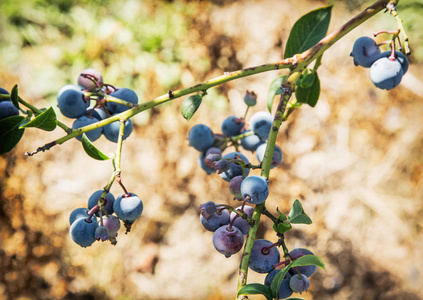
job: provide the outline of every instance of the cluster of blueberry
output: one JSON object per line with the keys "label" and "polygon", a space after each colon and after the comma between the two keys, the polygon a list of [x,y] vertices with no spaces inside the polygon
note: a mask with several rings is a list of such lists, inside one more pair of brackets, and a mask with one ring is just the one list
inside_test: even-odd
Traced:
{"label": "cluster of blueberry", "polygon": [[88,208],[83,207],[73,210],[69,217],[70,227],[69,232],[73,241],[82,247],[86,247],[90,246],[96,241],[102,241],[109,240],[114,246],[117,242],[116,237],[121,225],[119,221],[123,221],[127,232],[129,232],[134,221],[141,216],[143,209],[143,203],[141,199],[133,193],[125,193],[116,198],[110,192],[106,192],[102,190],[98,190],[91,195],[88,200]]}
{"label": "cluster of blueberry", "polygon": [[[0,98],[0,120],[4,119],[11,116],[15,116],[19,115],[19,110],[15,107],[10,98]],[[10,96],[10,93],[6,90],[0,87],[0,94]]]}
{"label": "cluster of blueberry", "polygon": [[381,89],[389,90],[394,88],[400,84],[403,76],[407,71],[409,66],[409,63],[406,55],[399,51],[395,51],[395,48],[389,51],[381,52],[378,45],[372,38],[363,36],[357,39],[354,44],[352,51],[350,54],[353,58],[354,64],[357,66],[361,66],[366,68],[370,68],[370,78],[375,86]]}
{"label": "cluster of blueberry", "polygon": [[[117,88],[109,84],[105,84],[99,71],[91,68],[82,71],[77,80],[77,84],[70,84],[66,85],[60,89],[57,95],[58,108],[63,115],[69,118],[76,119],[72,125],[73,129],[77,129],[92,124],[116,114],[120,113],[138,104],[138,98],[136,94],[133,90],[126,88]],[[97,128],[85,133],[90,141],[95,141],[103,134],[109,140],[117,143],[119,134],[119,120],[102,127]],[[125,139],[131,134],[133,126],[132,121],[129,119],[125,121],[125,125],[123,138]],[[90,106],[91,100],[95,100],[95,104]],[[81,141],[81,134],[75,138]]]}

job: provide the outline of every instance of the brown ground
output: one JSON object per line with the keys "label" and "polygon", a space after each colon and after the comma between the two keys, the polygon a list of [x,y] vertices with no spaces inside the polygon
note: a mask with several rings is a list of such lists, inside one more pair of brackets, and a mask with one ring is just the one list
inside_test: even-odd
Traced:
{"label": "brown ground", "polygon": [[[29,130],[15,151],[0,158],[1,179],[0,234],[0,298],[25,299],[235,299],[239,254],[227,259],[215,251],[211,242],[212,234],[204,230],[199,222],[198,205],[207,201],[237,204],[232,201],[227,184],[215,175],[207,176],[197,165],[198,153],[187,145],[186,137],[190,127],[197,123],[205,123],[218,133],[222,119],[231,114],[242,116],[244,112],[242,98],[245,90],[254,90],[259,96],[259,103],[253,111],[264,110],[268,85],[278,73],[268,73],[226,84],[220,90],[227,98],[229,105],[213,105],[214,95],[210,96],[191,121],[187,122],[179,115],[180,100],[153,111],[146,125],[139,125],[124,145],[123,178],[125,185],[143,199],[146,210],[128,235],[121,231],[116,246],[99,242],[84,250],[71,241],[68,234],[68,216],[73,209],[85,205],[90,194],[105,185],[112,171],[111,162],[98,162],[87,157],[76,139],[33,157],[24,157],[23,153],[61,136],[62,132],[48,133]],[[357,37],[374,32],[378,22],[371,21],[355,30],[326,53],[319,73],[323,92],[316,108],[304,107],[298,109],[282,127],[278,142],[284,153],[284,164],[271,172],[268,210],[287,212],[294,199],[299,198],[314,223],[310,226],[300,225],[286,235],[288,248],[308,247],[326,263],[326,271],[320,270],[312,277],[310,291],[302,296],[306,299],[422,299],[423,249],[422,221],[423,163],[421,152],[423,144],[423,83],[418,75],[423,71],[423,65],[412,64],[401,85],[390,92],[375,89],[368,77],[368,70],[355,67],[348,55],[353,42]],[[208,4],[193,23],[199,34],[195,38],[197,55],[211,55],[212,68],[205,78],[193,69],[194,79],[186,79],[187,86],[218,75],[224,70],[232,70],[278,60],[293,21],[312,8],[321,6],[320,1],[241,1],[222,6]],[[346,21],[353,13],[335,5],[330,31]],[[270,222],[266,221],[260,226],[259,237],[274,239]],[[95,144],[106,153],[113,152],[113,146],[103,138]],[[249,282],[262,282],[265,276],[250,272]],[[24,75],[9,79],[7,83],[25,85]],[[116,196],[122,192],[114,185],[112,191]],[[161,90],[150,98],[165,92]]]}

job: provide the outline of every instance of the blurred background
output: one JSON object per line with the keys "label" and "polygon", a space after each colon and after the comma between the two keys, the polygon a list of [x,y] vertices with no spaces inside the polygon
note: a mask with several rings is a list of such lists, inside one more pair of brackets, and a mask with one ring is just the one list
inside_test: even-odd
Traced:
{"label": "blurred background", "polygon": [[[110,161],[95,161],[87,156],[76,139],[32,157],[23,154],[62,136],[64,131],[46,132],[28,129],[18,146],[11,152],[0,157],[0,299],[235,299],[240,253],[227,259],[213,248],[211,232],[206,231],[199,222],[198,205],[208,201],[238,205],[232,198],[226,182],[216,175],[207,175],[197,164],[198,152],[188,146],[187,135],[193,124],[205,123],[218,133],[222,122],[229,115],[244,116],[243,96],[248,89],[258,94],[258,104],[248,113],[266,109],[267,90],[274,77],[284,73],[275,71],[234,81],[209,90],[200,109],[188,123],[180,114],[181,98],[133,117],[136,129],[123,145],[122,178],[127,188],[144,199],[144,213],[127,235],[121,228],[116,247],[99,241],[84,250],[69,238],[69,215],[73,209],[87,205],[88,197],[107,183],[113,169]],[[355,38],[381,30],[397,28],[393,17],[382,13],[355,29],[325,53],[319,72],[322,90],[319,102],[314,109],[305,106],[295,111],[282,127],[277,142],[284,152],[283,164],[271,172],[268,210],[287,213],[294,200],[299,198],[314,224],[297,226],[285,235],[288,248],[306,247],[323,259],[327,270],[319,269],[312,278],[309,292],[298,296],[309,299],[423,299],[423,179],[423,101],[423,64],[422,5],[420,1],[401,1],[398,10],[408,31],[413,52],[410,58],[411,65],[400,86],[388,92],[376,89],[370,81],[367,69],[355,67],[349,54]],[[372,2],[359,0],[341,1],[273,0],[215,1],[2,0],[0,4],[0,86],[8,90],[18,83],[21,97],[40,108],[53,106],[62,122],[70,126],[73,121],[62,116],[56,108],[56,92],[67,83],[75,83],[79,72],[88,67],[99,69],[106,83],[134,89],[143,103],[169,91],[190,86],[230,71],[281,60],[291,27],[297,19],[312,9],[334,4],[329,31],[335,30]],[[258,237],[275,240],[270,220],[260,223]],[[103,137],[94,144],[105,153],[115,152],[114,145]],[[263,283],[265,276],[249,271],[249,282]],[[111,190],[116,197],[123,192],[115,184]],[[255,163],[254,154],[244,152]]]}

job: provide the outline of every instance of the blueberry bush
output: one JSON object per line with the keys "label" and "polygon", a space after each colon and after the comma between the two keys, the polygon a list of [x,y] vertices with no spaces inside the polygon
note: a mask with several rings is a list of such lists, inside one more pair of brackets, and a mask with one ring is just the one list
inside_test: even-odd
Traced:
{"label": "blueberry bush", "polygon": [[[13,151],[28,130],[37,129],[47,132],[62,131],[62,135],[26,152],[27,158],[43,156],[43,152],[59,151],[72,140],[78,140],[86,154],[94,160],[111,162],[110,174],[102,189],[94,188],[84,207],[75,206],[69,213],[69,237],[84,249],[103,242],[119,247],[120,232],[129,235],[124,238],[137,239],[130,230],[141,222],[149,222],[142,217],[145,208],[142,184],[129,187],[125,182],[125,166],[122,162],[126,143],[139,143],[136,139],[130,139],[136,129],[135,121],[140,113],[160,110],[156,107],[181,100],[181,117],[190,121],[208,98],[212,89],[253,75],[280,70],[281,74],[271,81],[266,99],[253,91],[246,91],[243,97],[243,109],[224,118],[218,131],[201,122],[192,125],[186,136],[186,153],[191,146],[197,156],[188,158],[195,160],[202,171],[223,181],[232,197],[228,202],[223,199],[201,203],[198,209],[198,221],[210,235],[211,244],[202,246],[214,248],[228,259],[239,259],[238,284],[234,289],[237,299],[248,299],[248,295],[261,294],[267,299],[286,299],[306,292],[319,282],[313,283],[313,276],[319,269],[325,269],[324,261],[307,248],[300,247],[289,249],[287,245],[291,232],[301,225],[312,225],[312,220],[305,211],[300,200],[290,198],[288,211],[270,210],[271,202],[278,204],[279,200],[272,197],[272,189],[279,180],[271,175],[276,169],[284,167],[283,144],[278,145],[277,141],[282,125],[295,116],[295,112],[304,106],[316,107],[322,86],[318,75],[326,51],[361,24],[382,11],[395,20],[396,30],[379,30],[372,37],[364,36],[357,39],[351,47],[350,62],[357,66],[369,69],[369,78],[377,89],[392,90],[400,84],[409,67],[408,55],[410,55],[409,38],[396,8],[399,1],[376,1],[338,29],[328,33],[333,6],[320,7],[304,15],[295,22],[284,45],[284,55],[278,61],[225,72],[221,75],[187,87],[170,89],[162,95],[151,100],[142,100],[138,93],[118,82],[111,82],[97,70],[86,66],[72,84],[65,84],[56,94],[56,105],[45,108],[37,108],[21,96],[20,87],[15,85],[9,90],[0,88],[0,151],[3,156]],[[95,145],[102,136],[115,146],[115,152],[107,154]],[[272,239],[259,238],[259,226],[263,223],[271,224]],[[267,276],[260,282],[249,281],[251,271]],[[267,110],[256,110],[257,103],[264,100]],[[118,196],[111,193],[112,186],[118,186],[121,192]],[[379,43],[374,39],[382,35],[386,39]],[[66,125],[71,118],[72,126]],[[140,141],[138,147],[144,147]]]}

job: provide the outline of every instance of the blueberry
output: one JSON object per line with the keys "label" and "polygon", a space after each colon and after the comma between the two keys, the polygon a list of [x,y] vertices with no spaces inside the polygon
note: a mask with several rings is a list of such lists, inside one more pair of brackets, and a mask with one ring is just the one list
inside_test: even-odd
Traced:
{"label": "blueberry", "polygon": [[216,169],[207,165],[206,163],[207,161],[205,157],[205,153],[202,153],[199,158],[198,161],[198,165],[209,175],[216,172]]}
{"label": "blueberry", "polygon": [[[310,250],[303,248],[297,248],[295,249],[294,249],[289,253],[290,257],[294,260],[305,255],[313,254]],[[304,266],[296,267],[301,274],[303,274],[308,277],[312,276],[316,271],[317,267],[318,266],[312,265],[308,265],[310,266]],[[289,272],[293,275],[298,273],[295,269],[290,269]]]}
{"label": "blueberry", "polygon": [[243,198],[241,192],[241,184],[243,180],[243,176],[241,175],[237,176],[236,176],[230,180],[229,185],[229,189],[231,193],[234,197],[234,199],[239,200],[243,200]]}
{"label": "blueberry", "polygon": [[210,201],[209,201],[205,203],[200,205],[199,208],[201,216],[202,216],[207,219],[208,218],[215,213],[216,213],[216,206],[214,202]]}
{"label": "blueberry", "polygon": [[206,218],[201,215],[200,216],[200,221],[205,229],[212,232],[216,231],[219,227],[226,225],[229,223],[230,215],[227,209],[222,209],[224,210],[219,210],[212,214],[207,218]]}
{"label": "blueberry", "polygon": [[241,134],[242,129],[245,125],[243,119],[238,118],[235,116],[228,116],[223,122],[221,128],[223,134],[229,137],[234,136]]}
{"label": "blueberry", "polygon": [[[114,212],[113,210],[113,206],[115,199],[115,198],[112,193],[108,192],[105,197],[104,203],[104,207],[108,214],[112,214]],[[97,205],[99,200],[100,199],[103,192],[103,190],[98,190],[95,192],[89,197],[88,202],[88,208],[90,209]]]}
{"label": "blueberry", "polygon": [[381,89],[389,90],[394,88],[400,84],[403,74],[403,70],[401,64],[397,59],[391,60],[389,58],[383,57],[374,62],[370,69],[370,78],[375,86]]}
{"label": "blueberry", "polygon": [[74,221],[70,227],[69,232],[71,237],[73,241],[82,247],[86,247],[90,246],[96,241],[95,234],[96,228],[98,227],[98,223],[93,220],[90,221],[92,222],[87,222],[85,218],[79,218]]}
{"label": "blueberry", "polygon": [[113,238],[117,236],[117,233],[121,226],[120,221],[117,217],[113,215],[109,215],[109,217],[106,216],[102,216],[103,221],[103,225],[108,228],[109,238]]}
{"label": "blueberry", "polygon": [[[395,57],[401,64],[403,73],[405,76],[405,74],[408,70],[409,66],[409,62],[407,56],[403,53],[399,51],[395,51]],[[391,54],[391,51],[386,51],[381,54],[381,58],[384,57],[388,58]]]}
{"label": "blueberry", "polygon": [[[280,299],[284,299],[289,297],[293,294],[293,290],[290,287],[289,283],[292,276],[290,273],[287,273],[282,281],[281,285],[280,285],[278,294],[279,298]],[[267,274],[265,278],[265,285],[271,288],[271,284],[274,278],[281,270],[279,269],[275,269]]]}
{"label": "blueberry", "polygon": [[243,198],[249,197],[248,202],[254,204],[261,204],[268,198],[269,190],[266,178],[261,176],[249,176],[244,179],[241,184],[241,193]]}
{"label": "blueberry", "polygon": [[[235,212],[231,212],[230,217],[230,223],[233,219],[233,226],[237,227],[244,235],[248,234],[250,227],[250,225],[247,220],[239,216]],[[244,207],[244,213],[250,218],[252,217],[254,210],[254,208],[250,206],[246,205]],[[240,210],[243,206],[240,206],[236,208],[236,210]],[[234,220],[235,216],[237,218]]]}
{"label": "blueberry", "polygon": [[[127,88],[121,88],[110,94],[110,95],[116,98],[129,102],[133,104],[138,104],[138,97],[136,93],[132,90]],[[106,106],[107,110],[112,114],[120,113],[129,109],[129,107],[122,104],[117,103],[109,101]]]}
{"label": "blueberry", "polygon": [[207,126],[203,124],[195,124],[191,129],[189,133],[188,139],[189,141],[189,145],[193,147],[197,150],[201,152],[205,151],[213,145],[214,141],[214,135],[211,129]]}
{"label": "blueberry", "polygon": [[[251,135],[250,135],[241,139],[241,145],[245,150],[253,152],[262,144],[265,142],[261,139],[260,139],[258,135],[254,134],[253,134]],[[248,130],[243,133],[251,132],[250,131],[252,130]]]}
{"label": "blueberry", "polygon": [[249,267],[254,271],[260,273],[268,273],[274,269],[274,265],[278,263],[280,259],[280,254],[277,248],[273,246],[273,243],[267,240],[263,239],[258,239],[254,241],[249,262]]}
{"label": "blueberry", "polygon": [[355,42],[353,46],[352,52],[350,54],[353,58],[354,63],[357,67],[359,65],[366,68],[370,68],[375,61],[381,57],[381,52],[376,43],[372,38],[366,37],[359,37]]}
{"label": "blueberry", "polygon": [[59,98],[66,90],[70,90],[70,89],[78,91],[83,91],[84,89],[85,88],[79,85],[73,84],[67,84],[60,89],[57,94],[57,98]]}
{"label": "blueberry", "polygon": [[92,117],[97,119],[98,120],[102,120],[107,118],[108,116],[104,109],[100,107],[88,107],[84,113],[83,116]]}
{"label": "blueberry", "polygon": [[[275,145],[274,151],[272,156],[271,167],[272,168],[276,167],[280,165],[282,161],[283,155],[281,148],[277,145]],[[256,152],[256,156],[259,162],[262,163],[264,158],[265,152],[267,145],[267,143],[263,143],[257,148]]]}
{"label": "blueberry", "polygon": [[[76,119],[73,123],[72,127],[73,129],[77,129],[85,126],[93,124],[99,121],[98,119],[94,118],[95,117],[90,118],[86,116],[81,116]],[[96,140],[101,137],[102,131],[102,127],[86,132],[85,133],[88,139],[92,142]],[[82,134],[75,137],[78,141],[82,139]]]}
{"label": "blueberry", "polygon": [[[228,170],[220,174],[221,178],[228,182],[233,178],[236,176],[243,175],[242,166],[234,162],[231,162]],[[249,163],[249,160],[242,154],[238,152],[232,152],[223,156],[222,159],[239,159],[245,162],[245,163]],[[249,168],[245,168],[245,176],[248,176],[250,169]]]}
{"label": "blueberry", "polygon": [[244,103],[248,106],[252,106],[256,105],[257,101],[257,96],[254,91],[251,91],[251,92],[247,90],[245,95],[244,98]]}
{"label": "blueberry", "polygon": [[[10,95],[10,93],[6,90],[5,89],[0,87],[0,94],[5,95]],[[0,99],[0,102],[5,101],[11,101],[11,99],[9,98],[3,98],[5,99]]]}
{"label": "blueberry", "polygon": [[113,209],[115,213],[121,220],[130,222],[131,223],[135,221],[139,217],[140,217],[143,211],[143,203],[141,199],[136,195],[132,193],[127,194],[122,194],[115,200],[113,205]]}
{"label": "blueberry", "polygon": [[95,232],[95,238],[98,242],[100,240],[104,242],[106,240],[109,238],[109,231],[107,227],[99,225],[96,229]]}
{"label": "blueberry", "polygon": [[273,116],[268,112],[264,111],[260,111],[256,113],[250,118],[250,129],[254,131],[254,132],[259,138],[263,140],[267,140],[271,129],[273,120]]}
{"label": "blueberry", "polygon": [[85,101],[83,91],[72,88],[66,89],[57,96],[58,106],[61,113],[65,116],[69,118],[77,118],[81,116],[85,113],[86,108],[89,107],[89,101]]}
{"label": "blueberry", "polygon": [[[88,218],[89,214],[88,216],[89,209],[87,208],[78,208],[74,210],[73,210],[70,215],[69,220],[70,226],[76,220],[80,218]],[[96,221],[96,218],[94,214],[92,217],[92,220]]]}
{"label": "blueberry", "polygon": [[211,147],[205,152],[204,157],[204,165],[205,163],[208,167],[213,168],[213,162],[220,160],[222,157],[222,152],[220,149],[220,148],[215,147]]}
{"label": "blueberry", "polygon": [[[120,123],[119,121],[116,121],[104,126],[103,131],[104,136],[110,141],[117,143],[119,135]],[[132,132],[133,128],[133,124],[131,120],[132,119],[129,119],[125,121],[123,139],[126,139]]]}
{"label": "blueberry", "polygon": [[238,228],[234,226],[230,227],[228,224],[217,229],[213,235],[213,244],[216,250],[221,253],[228,257],[240,251],[242,247],[244,242],[244,238],[242,232]]}
{"label": "blueberry", "polygon": [[15,107],[11,101],[1,101],[0,104],[0,120],[4,119],[8,117],[15,116],[19,115],[19,110]]}
{"label": "blueberry", "polygon": [[290,280],[289,283],[290,288],[295,292],[300,293],[307,291],[310,285],[310,281],[309,281],[308,277],[303,274],[299,275],[298,273],[297,275],[293,275]]}
{"label": "blueberry", "polygon": [[[83,70],[79,76],[78,75],[77,84],[81,86],[88,90],[97,87],[98,85],[101,87],[103,84],[103,79],[101,73],[97,70],[92,68],[88,68]],[[81,75],[81,74],[85,74],[90,75],[90,78],[88,78],[85,77]],[[99,83],[97,85],[90,79],[91,77],[95,82]]]}

